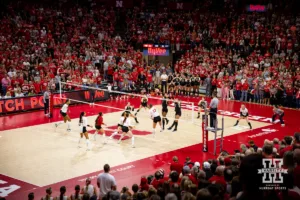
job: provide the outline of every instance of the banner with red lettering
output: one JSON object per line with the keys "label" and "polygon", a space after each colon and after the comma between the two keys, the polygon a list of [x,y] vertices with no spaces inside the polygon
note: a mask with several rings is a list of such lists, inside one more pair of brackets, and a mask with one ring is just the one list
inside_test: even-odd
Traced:
{"label": "banner with red lettering", "polygon": [[[37,95],[39,96],[22,97],[7,99],[1,99],[0,102],[0,114],[3,114],[17,112],[29,111],[37,109],[41,109],[44,108],[43,97],[43,95]],[[65,92],[61,95],[63,99],[60,99],[60,95],[56,93],[52,94],[53,96],[53,105],[56,106],[60,106],[64,103],[66,98],[76,100],[70,103],[81,103],[77,101],[86,102],[90,102],[103,101],[109,99],[109,93],[106,91],[96,91],[84,90],[80,90],[78,91]]]}
{"label": "banner with red lettering", "polygon": [[246,10],[249,12],[265,12],[267,11],[267,7],[264,5],[257,5],[251,4],[246,6]]}
{"label": "banner with red lettering", "polygon": [[168,8],[172,10],[192,10],[193,8],[193,4],[191,3],[173,2],[169,2],[171,3],[168,3]]}
{"label": "banner with red lettering", "polygon": [[202,115],[202,139],[203,147],[202,151],[204,152],[208,152],[208,130],[206,130],[207,126],[206,127],[205,125],[205,121],[206,121],[206,125],[209,123],[208,122],[208,117],[204,115]]}

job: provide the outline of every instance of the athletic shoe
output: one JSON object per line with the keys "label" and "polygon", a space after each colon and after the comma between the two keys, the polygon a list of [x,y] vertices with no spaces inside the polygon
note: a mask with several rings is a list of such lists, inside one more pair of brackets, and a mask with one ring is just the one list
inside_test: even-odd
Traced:
{"label": "athletic shoe", "polygon": [[171,130],[173,128],[169,127],[168,130]]}
{"label": "athletic shoe", "polygon": [[58,126],[58,124],[56,122],[55,125],[56,129]]}
{"label": "athletic shoe", "polygon": [[71,132],[71,129],[67,129],[68,132]]}
{"label": "athletic shoe", "polygon": [[121,142],[121,140],[119,140],[118,143],[119,145]]}
{"label": "athletic shoe", "polygon": [[171,132],[176,132],[178,130],[176,129],[175,129]]}
{"label": "athletic shoe", "polygon": [[132,148],[135,148],[135,145],[132,145]]}
{"label": "athletic shoe", "polygon": [[285,124],[281,124],[281,127],[285,127]]}

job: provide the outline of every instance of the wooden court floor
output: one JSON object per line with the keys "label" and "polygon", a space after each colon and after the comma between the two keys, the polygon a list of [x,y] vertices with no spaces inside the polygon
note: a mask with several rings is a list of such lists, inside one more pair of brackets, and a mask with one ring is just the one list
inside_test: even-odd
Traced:
{"label": "wooden court floor", "polygon": [[[72,132],[66,132],[67,124],[63,124],[56,128],[53,123],[44,124],[8,130],[1,132],[0,160],[6,160],[0,164],[0,173],[38,186],[44,186],[97,171],[102,168],[105,163],[109,163],[111,167],[134,161],[155,155],[197,144],[202,142],[201,119],[196,119],[195,123],[191,123],[191,119],[180,119],[177,133],[166,130],[160,133],[158,125],[155,136],[151,134],[135,136],[135,148],[131,148],[131,140],[125,140],[119,145],[115,139],[108,140],[107,144],[103,144],[103,137],[99,134],[96,141],[90,136],[92,147],[91,151],[87,151],[83,140],[81,144],[82,148],[78,148],[79,131],[78,119],[73,118],[71,124]],[[233,127],[236,121],[235,117],[224,116],[224,136],[234,135],[249,130],[247,123],[245,121],[241,121],[238,127]],[[136,125],[135,130],[152,132],[152,122],[147,111],[141,110],[138,117],[140,123]],[[121,114],[121,111],[104,114],[104,119],[105,123],[112,126],[117,124]],[[252,125],[254,129],[263,127],[270,124],[256,121],[251,121]],[[97,116],[93,115],[88,117],[89,124],[93,125]],[[209,140],[213,139],[213,134],[209,134]],[[155,107],[161,109],[160,105]],[[220,115],[217,119],[221,120]],[[172,118],[169,123],[172,123]]]}

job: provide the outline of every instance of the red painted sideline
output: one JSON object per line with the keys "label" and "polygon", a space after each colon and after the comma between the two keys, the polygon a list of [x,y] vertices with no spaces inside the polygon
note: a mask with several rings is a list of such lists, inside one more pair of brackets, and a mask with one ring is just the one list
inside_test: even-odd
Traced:
{"label": "red painted sideline", "polygon": [[[139,184],[141,176],[151,174],[153,174],[157,169],[162,168],[168,173],[169,171],[169,163],[174,155],[178,156],[179,160],[183,163],[186,156],[190,156],[193,161],[198,161],[202,163],[204,160],[215,158],[211,153],[205,153],[201,152],[202,144],[195,145],[153,156],[140,160],[118,166],[112,168],[112,173],[116,178],[119,191],[122,186],[131,186],[134,182]],[[236,149],[238,149],[241,143],[247,143],[250,139],[255,141],[258,146],[262,145],[265,139],[272,139],[276,137],[280,139],[287,135],[293,135],[294,132],[300,130],[298,115],[299,115],[299,111],[285,109],[285,117],[286,127],[282,128],[279,124],[272,125],[262,128],[257,129],[226,137],[224,141],[224,149],[231,153]],[[87,177],[92,177],[93,179],[92,183],[96,185],[95,178],[101,172],[99,168],[99,171],[79,177],[74,178],[43,187],[38,187],[0,174],[0,186],[1,184],[0,192],[6,187],[14,184],[22,187],[21,188],[11,193],[7,199],[12,200],[17,200],[26,198],[27,194],[31,191],[35,193],[36,199],[40,199],[44,194],[45,188],[51,186],[53,190],[53,194],[57,195],[59,191],[59,187],[63,185],[67,186],[67,195],[71,194],[76,184],[82,185],[84,184],[83,180]],[[0,122],[6,126],[0,126],[0,130],[5,130],[14,128],[46,123],[60,120],[58,116],[58,110],[55,110],[56,114],[54,118],[50,120],[44,117],[42,112],[28,113],[27,114],[15,115],[13,119],[9,116],[0,118]],[[119,110],[103,108],[98,110],[87,105],[76,106],[76,109],[69,108],[71,112],[70,114],[71,118],[78,117],[81,111],[86,111],[88,115],[94,115],[100,112],[107,113]],[[271,117],[272,113],[272,107],[254,104],[247,104],[247,107],[251,115],[266,117]],[[220,109],[238,113],[241,102],[225,101],[220,101]],[[139,100],[134,98],[131,102],[135,107],[139,107]],[[126,101],[119,101],[118,106],[120,108],[124,108]],[[104,102],[106,103],[103,105],[116,106],[115,102]],[[208,141],[209,152],[212,152],[212,141]],[[274,129],[276,132],[266,132],[261,129]],[[188,101],[198,102],[198,98],[191,99]],[[14,124],[16,120],[19,124]],[[199,133],[199,142],[201,136]]]}

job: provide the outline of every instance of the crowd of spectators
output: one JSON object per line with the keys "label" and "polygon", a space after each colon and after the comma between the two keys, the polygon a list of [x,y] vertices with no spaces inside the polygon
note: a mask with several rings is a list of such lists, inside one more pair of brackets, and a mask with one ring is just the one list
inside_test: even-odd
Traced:
{"label": "crowd of spectators", "polygon": [[[234,151],[230,156],[228,152],[223,151],[217,159],[208,160],[204,162],[193,162],[188,156],[184,162],[179,160],[175,155],[168,170],[160,169],[153,175],[141,177],[140,183],[133,184],[131,188],[125,187],[119,188],[113,175],[110,174],[110,168],[108,164],[104,165],[103,173],[99,174],[94,184],[92,183],[91,179],[87,178],[86,183],[82,188],[78,185],[75,186],[75,191],[66,193],[66,186],[60,187],[60,194],[56,199],[64,198],[74,200],[74,199],[85,200],[95,199],[108,200],[144,200],[148,199],[153,200],[246,200],[254,199],[261,200],[295,200],[300,199],[300,133],[296,132],[293,136],[287,136],[280,140],[274,137],[273,141],[265,140],[263,146],[259,147],[251,140],[246,144],[241,144],[240,149]],[[278,158],[282,158],[282,163],[276,163],[273,167],[280,169],[283,173],[279,176],[263,175],[258,172],[265,168],[271,168],[272,161]],[[263,183],[263,179],[270,180],[273,178],[278,178],[279,184],[267,184]],[[53,197],[51,188],[47,188],[44,200]],[[269,159],[270,163],[264,163],[262,159]],[[35,196],[31,192],[30,197]],[[67,189],[72,191],[72,188]]]}
{"label": "crowd of spectators", "polygon": [[[53,90],[58,90],[58,82],[62,81],[80,85],[99,86],[104,79],[112,84],[118,86],[118,90],[133,91],[140,91],[137,85],[145,85],[146,90],[150,87],[160,89],[160,75],[165,71],[170,75],[180,74],[189,79],[193,75],[199,75],[206,90],[208,97],[215,88],[218,92],[218,97],[224,99],[233,99],[268,104],[279,104],[284,106],[300,108],[300,95],[299,40],[300,16],[272,11],[276,5],[268,4],[268,11],[264,13],[256,13],[236,12],[233,1],[226,1],[223,12],[201,12],[210,7],[211,1],[204,1],[199,9],[188,11],[173,12],[165,8],[157,11],[139,7],[127,10],[126,17],[127,32],[123,38],[115,33],[115,29],[117,17],[114,9],[98,8],[82,8],[78,6],[69,7],[65,9],[37,6],[26,6],[21,10],[15,9],[24,6],[20,4],[7,6],[7,15],[3,16],[0,22],[2,27],[0,34],[2,52],[0,59],[1,98],[7,98],[41,94],[48,86]],[[142,43],[169,44],[172,51],[184,53],[175,63],[162,64],[158,62],[150,63],[145,60],[140,50]],[[65,86],[67,90],[80,89],[80,87]]]}

